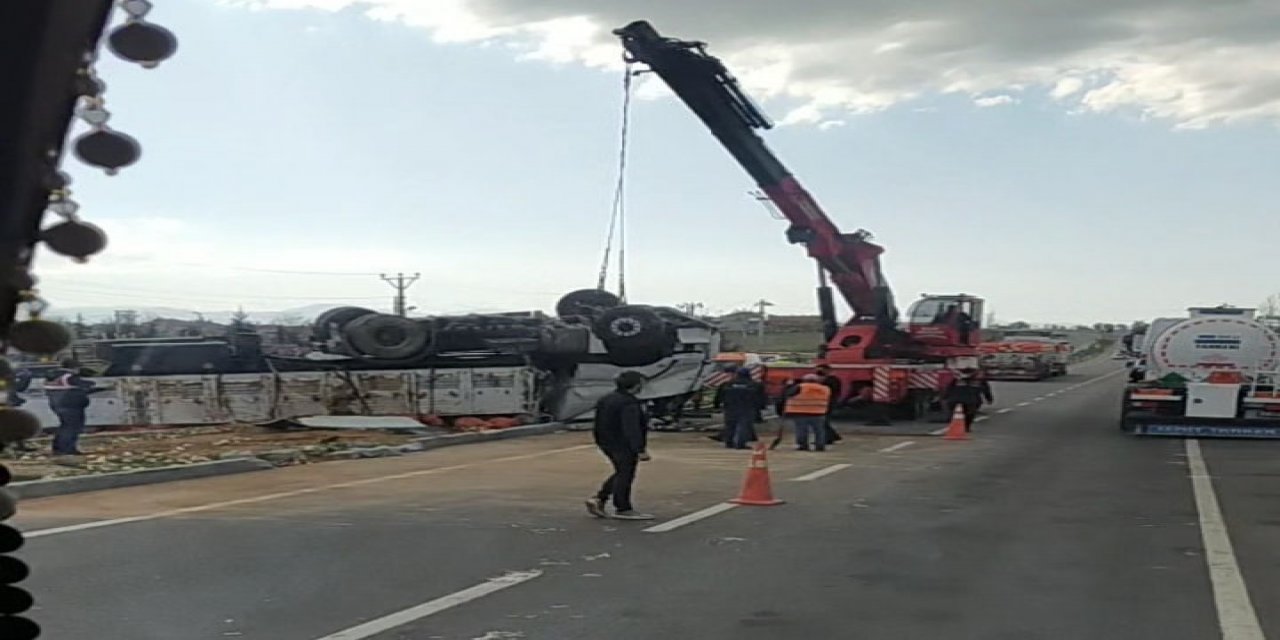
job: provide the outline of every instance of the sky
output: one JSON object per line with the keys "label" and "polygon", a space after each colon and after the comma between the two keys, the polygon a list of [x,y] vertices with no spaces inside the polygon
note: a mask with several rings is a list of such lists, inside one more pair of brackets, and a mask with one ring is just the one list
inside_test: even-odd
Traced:
{"label": "sky", "polygon": [[[416,314],[548,309],[567,291],[595,286],[604,247],[618,154],[622,70],[619,45],[608,30],[636,19],[650,19],[663,34],[707,42],[779,124],[766,141],[844,230],[869,229],[886,249],[882,265],[903,307],[923,292],[982,295],[999,321],[1122,322],[1178,314],[1187,306],[1226,303],[1252,307],[1280,289],[1275,267],[1280,224],[1280,5],[1270,0],[1044,0],[1019,8],[994,0],[795,0],[785,3],[756,0],[540,0],[161,0],[148,17],[179,36],[179,54],[151,71],[104,56],[98,65],[113,126],[142,142],[142,161],[112,177],[67,158],[81,215],[108,230],[108,252],[83,265],[45,254],[37,262],[44,292],[56,309],[164,307],[261,312],[329,303],[389,308],[392,289],[378,274],[422,274],[408,292]],[[685,107],[650,76],[641,76],[632,113],[626,199],[626,286],[631,302],[671,305],[696,301],[721,313],[769,300],[774,314],[814,313],[815,266],[782,236],[786,227],[748,194],[756,187]]]}

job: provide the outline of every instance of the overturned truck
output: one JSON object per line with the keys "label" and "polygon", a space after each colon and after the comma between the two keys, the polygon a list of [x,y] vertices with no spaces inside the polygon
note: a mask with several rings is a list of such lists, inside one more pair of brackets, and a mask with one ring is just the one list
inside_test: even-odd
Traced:
{"label": "overturned truck", "polygon": [[[92,380],[104,390],[93,394],[87,417],[90,425],[180,425],[270,421],[318,415],[483,416],[521,416],[525,421],[571,420],[588,416],[597,399],[612,388],[612,379],[624,369],[640,371],[648,380],[642,395],[647,400],[678,398],[698,391],[713,372],[711,360],[719,350],[719,331],[707,322],[668,307],[625,304],[608,292],[582,289],[562,297],[553,316],[536,311],[408,318],[356,307],[338,307],[320,314],[312,328],[313,350],[300,358],[264,355],[258,335],[248,326],[235,327],[227,336],[171,341],[103,341],[91,347],[103,361],[102,372]],[[46,424],[57,424],[44,402],[30,403]],[[41,396],[39,382],[26,395]]]}

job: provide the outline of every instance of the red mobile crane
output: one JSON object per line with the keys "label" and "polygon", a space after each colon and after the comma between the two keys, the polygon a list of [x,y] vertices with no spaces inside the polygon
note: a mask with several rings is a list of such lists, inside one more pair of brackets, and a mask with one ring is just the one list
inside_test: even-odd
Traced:
{"label": "red mobile crane", "polygon": [[[981,341],[982,298],[966,295],[925,295],[910,307],[904,331],[901,327],[892,292],[879,266],[883,247],[873,243],[865,230],[844,234],[766,145],[755,130],[772,128],[773,124],[747,96],[720,60],[706,52],[705,43],[663,37],[646,21],[637,21],[614,31],[626,49],[628,62],[641,62],[660,77],[699,118],[791,223],[785,234],[789,242],[803,245],[819,266],[818,303],[826,341],[814,363],[828,365],[844,384],[843,401],[865,397],[877,403],[903,406],[914,417],[927,410],[947,376],[948,367],[976,366],[977,346]],[[855,314],[842,326],[836,321],[830,279]]]}

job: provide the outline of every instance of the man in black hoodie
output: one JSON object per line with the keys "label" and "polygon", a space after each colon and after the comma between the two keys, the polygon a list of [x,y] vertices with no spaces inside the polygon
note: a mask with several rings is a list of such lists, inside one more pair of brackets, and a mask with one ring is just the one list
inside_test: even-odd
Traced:
{"label": "man in black hoodie", "polygon": [[626,520],[652,520],[653,516],[635,511],[631,502],[631,491],[639,461],[649,461],[647,450],[647,419],[641,402],[636,396],[645,382],[643,375],[631,370],[618,375],[615,381],[616,389],[599,400],[596,406],[593,431],[596,444],[613,465],[613,472],[604,482],[597,494],[586,502],[587,509],[594,517],[608,517],[605,507],[611,497],[615,507],[614,518]]}
{"label": "man in black hoodie", "polygon": [[842,383],[839,377],[835,376],[827,365],[819,365],[815,372],[821,377],[822,383],[831,390],[830,402],[827,413],[824,417],[823,429],[827,444],[838,442],[844,438],[835,430],[831,423],[831,414],[840,403],[842,398]]}

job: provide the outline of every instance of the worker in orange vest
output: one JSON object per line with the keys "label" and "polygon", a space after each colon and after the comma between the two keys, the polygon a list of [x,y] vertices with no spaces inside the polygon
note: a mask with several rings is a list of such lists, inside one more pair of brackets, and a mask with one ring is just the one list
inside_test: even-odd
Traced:
{"label": "worker in orange vest", "polygon": [[783,409],[783,417],[791,422],[795,431],[797,451],[810,451],[810,438],[814,450],[824,451],[827,443],[824,431],[825,418],[830,408],[831,400],[831,389],[822,383],[821,377],[813,374],[802,376],[800,383],[787,389]]}

